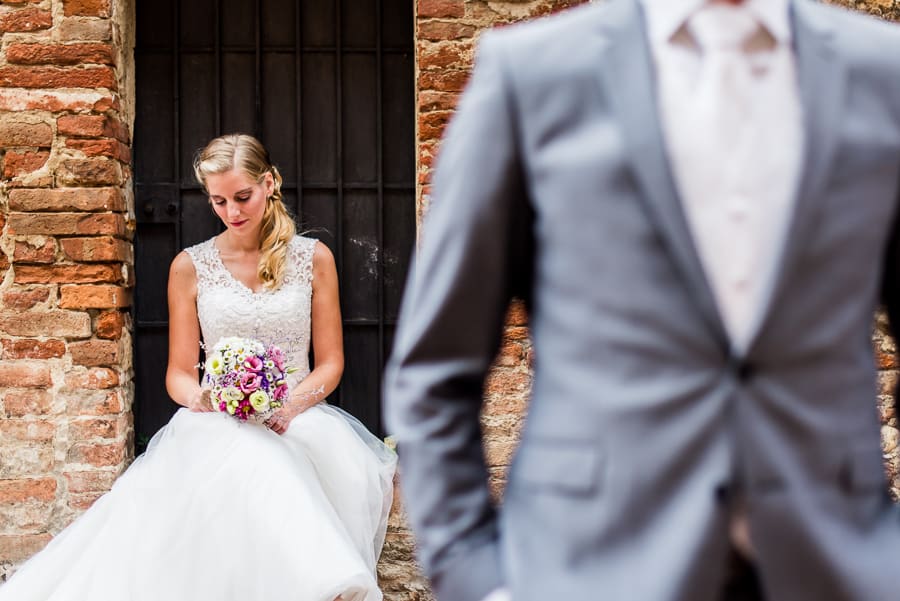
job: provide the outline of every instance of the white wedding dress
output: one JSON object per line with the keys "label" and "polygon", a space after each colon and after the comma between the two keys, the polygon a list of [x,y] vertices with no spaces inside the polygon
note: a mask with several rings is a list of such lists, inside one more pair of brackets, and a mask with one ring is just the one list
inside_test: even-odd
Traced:
{"label": "white wedding dress", "polygon": [[[379,601],[382,597],[375,579],[375,566],[383,542],[395,468],[395,454],[346,413],[322,402],[294,418],[285,434],[280,436],[260,425],[240,422],[222,413],[194,413],[181,408],[107,493],[0,587],[0,601],[331,601],[339,595],[351,601]],[[188,249],[198,276],[198,311],[204,340],[210,346],[223,336],[249,337],[281,346],[287,356],[287,365],[299,368],[290,381],[294,385],[308,373],[313,240],[298,236],[291,241],[287,276],[279,290],[254,293],[226,271],[212,239]]]}

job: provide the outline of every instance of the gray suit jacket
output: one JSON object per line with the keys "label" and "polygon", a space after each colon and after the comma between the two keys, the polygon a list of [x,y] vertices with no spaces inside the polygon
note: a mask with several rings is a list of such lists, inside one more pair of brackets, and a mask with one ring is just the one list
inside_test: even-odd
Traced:
{"label": "gray suit jacket", "polygon": [[[896,218],[900,172],[900,28],[806,0],[792,1],[792,20],[805,118],[805,161],[787,242],[782,250],[777,280],[747,353],[734,354],[693,245],[663,148],[654,95],[654,78],[640,6],[635,0],[612,0],[483,36],[472,79],[444,141],[436,173],[433,199],[404,306],[386,383],[386,412],[400,452],[402,484],[424,567],[441,601],[475,601],[498,585],[510,586],[514,600],[713,601],[723,581],[731,491],[740,491],[747,508],[762,581],[768,601],[888,601],[900,599],[900,515],[886,493],[880,446],[871,330],[883,288],[894,325],[900,323]],[[505,307],[513,294],[527,298],[536,360],[530,410],[500,511],[490,505],[478,421],[483,381],[500,342]]]}

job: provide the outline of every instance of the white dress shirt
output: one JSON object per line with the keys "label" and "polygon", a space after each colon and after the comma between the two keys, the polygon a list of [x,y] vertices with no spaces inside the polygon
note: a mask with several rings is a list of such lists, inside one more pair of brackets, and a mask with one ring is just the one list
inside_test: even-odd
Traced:
{"label": "white dress shirt", "polygon": [[720,151],[721,160],[714,164],[693,160],[698,125],[687,118],[698,85],[703,55],[687,24],[692,16],[706,4],[708,0],[643,0],[652,55],[656,65],[659,114],[670,163],[693,240],[735,352],[746,351],[772,289],[793,206],[801,170],[803,135],[801,106],[791,34],[787,0],[746,0],[739,6],[762,25],[746,46],[743,55],[750,73],[747,108],[734,126],[742,141]]}

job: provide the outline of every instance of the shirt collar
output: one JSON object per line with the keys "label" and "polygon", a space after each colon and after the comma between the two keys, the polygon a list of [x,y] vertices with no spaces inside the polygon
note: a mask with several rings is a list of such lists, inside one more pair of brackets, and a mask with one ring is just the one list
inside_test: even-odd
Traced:
{"label": "shirt collar", "polygon": [[[640,0],[644,8],[650,39],[654,45],[668,43],[692,15],[711,0]],[[791,40],[791,31],[789,15],[789,0],[745,0],[744,5],[760,22],[779,44],[789,44]]]}

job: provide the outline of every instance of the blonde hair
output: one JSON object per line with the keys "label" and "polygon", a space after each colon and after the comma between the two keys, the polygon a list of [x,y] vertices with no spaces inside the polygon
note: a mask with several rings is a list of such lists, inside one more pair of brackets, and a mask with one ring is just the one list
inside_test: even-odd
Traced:
{"label": "blonde hair", "polygon": [[238,169],[248,178],[262,184],[267,173],[271,173],[274,181],[274,192],[267,198],[260,231],[258,275],[264,286],[270,289],[277,288],[283,281],[286,269],[289,244],[296,233],[295,223],[283,202],[281,188],[283,180],[277,169],[271,162],[264,146],[255,137],[245,134],[230,134],[213,139],[196,155],[193,166],[197,181],[206,188],[207,176]]}

